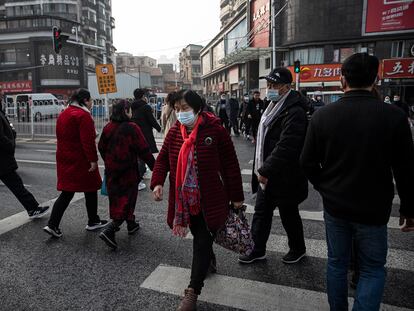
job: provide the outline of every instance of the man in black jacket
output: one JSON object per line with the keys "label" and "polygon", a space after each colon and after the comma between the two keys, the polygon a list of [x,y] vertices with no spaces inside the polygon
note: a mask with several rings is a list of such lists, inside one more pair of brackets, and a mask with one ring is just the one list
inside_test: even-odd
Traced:
{"label": "man in black jacket", "polygon": [[410,130],[406,117],[402,111],[395,106],[386,104],[374,96],[372,92],[378,73],[379,62],[377,58],[366,53],[358,53],[348,58],[343,64],[341,80],[345,94],[340,100],[321,109],[314,114],[309,127],[301,159],[301,163],[310,181],[320,193],[323,199],[328,252],[327,285],[328,300],[332,310],[348,310],[348,295],[347,272],[350,256],[352,240],[355,241],[360,275],[355,296],[354,306],[362,310],[379,310],[385,282],[385,267],[387,252],[387,226],[390,216],[394,192],[393,176],[396,183],[401,202],[400,208],[401,224],[405,223],[402,231],[414,231],[414,193],[413,189],[414,171],[414,148]]}
{"label": "man in black jacket", "polygon": [[230,100],[229,98],[230,114],[230,125],[234,132],[235,137],[240,135],[238,123],[239,107],[239,103],[237,99],[237,97],[235,93],[234,92],[231,96]]}
{"label": "man in black jacket", "polygon": [[12,128],[3,110],[2,98],[3,96],[2,90],[0,88],[0,179],[12,192],[27,211],[30,219],[39,218],[45,215],[49,209],[49,206],[41,207],[34,197],[25,187],[20,177],[16,171],[18,167],[14,156],[15,150],[15,140]]}
{"label": "man in black jacket", "polygon": [[255,91],[253,95],[253,97],[249,102],[247,106],[247,116],[250,121],[253,139],[254,144],[257,136],[257,132],[261,118],[262,115],[265,109],[265,105],[264,103],[260,98],[260,93],[259,91]]}
{"label": "man in black jacket", "polygon": [[289,252],[283,257],[282,261],[287,264],[292,264],[298,262],[305,256],[306,250],[303,231],[302,221],[299,214],[298,205],[306,199],[308,194],[308,185],[307,180],[299,164],[299,157],[302,150],[307,128],[306,101],[298,92],[291,90],[292,76],[289,70],[285,68],[276,68],[268,76],[264,77],[268,83],[267,96],[271,102],[263,115],[259,124],[253,172],[253,191],[258,190],[252,225],[252,231],[255,247],[251,255],[239,257],[239,262],[248,264],[265,258],[267,241],[270,233],[274,208],[278,207],[282,223],[288,237]]}
{"label": "man in black jacket", "polygon": [[[145,95],[147,91],[144,89],[136,89],[134,92],[134,96],[135,100],[131,106],[132,112],[132,116],[131,121],[135,122],[141,129],[146,140],[149,146],[152,153],[159,153],[156,143],[153,132],[153,128],[157,130],[157,132],[161,132],[161,127],[156,120],[152,112],[152,109],[145,99]],[[142,179],[146,171],[145,163],[139,159],[139,170]],[[139,185],[139,190],[143,190],[147,186],[141,181]]]}

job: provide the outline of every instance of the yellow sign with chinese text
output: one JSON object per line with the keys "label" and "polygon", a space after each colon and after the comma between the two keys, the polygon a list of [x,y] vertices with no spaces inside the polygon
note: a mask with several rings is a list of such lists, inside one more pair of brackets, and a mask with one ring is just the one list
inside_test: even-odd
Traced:
{"label": "yellow sign with chinese text", "polygon": [[96,66],[96,72],[97,82],[99,94],[117,93],[116,80],[115,73],[113,64],[101,64]]}

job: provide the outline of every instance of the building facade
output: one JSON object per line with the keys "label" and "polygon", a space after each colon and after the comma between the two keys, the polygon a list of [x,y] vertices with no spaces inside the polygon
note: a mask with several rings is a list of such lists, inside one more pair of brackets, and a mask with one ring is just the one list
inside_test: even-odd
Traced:
{"label": "building facade", "polygon": [[[357,0],[343,1],[319,0],[317,4],[301,0],[290,0],[290,4],[276,21],[278,32],[276,45],[278,49],[277,60],[277,65],[291,66],[295,60],[301,60],[300,88],[309,91],[321,91],[328,94],[340,90],[340,68],[344,60],[351,55],[358,52],[367,52],[378,57],[381,61],[380,72],[379,88],[383,96],[399,93],[408,102],[414,103],[414,3],[410,1],[391,1]],[[326,101],[336,100],[337,95],[327,96]]]}
{"label": "building facade", "polygon": [[180,79],[183,84],[183,88],[187,89],[191,89],[202,94],[203,88],[201,81],[201,67],[200,52],[203,47],[199,45],[190,44],[180,52],[179,58],[180,74]]}
{"label": "building facade", "polygon": [[[341,94],[340,76],[342,63],[348,57],[357,52],[367,52],[378,57],[381,62],[378,86],[383,96],[387,95],[400,94],[405,101],[414,105],[414,2],[406,0],[346,0],[321,0],[316,2],[301,0],[290,0],[287,6],[285,0],[251,0],[244,9],[227,19],[219,34],[201,51],[202,71],[202,79],[205,93],[209,97],[216,97],[221,93],[237,92],[239,97],[242,93],[250,93],[255,90],[260,90],[263,98],[266,87],[266,82],[257,78],[268,73],[273,67],[286,66],[293,72],[293,63],[298,59],[301,63],[301,72],[299,76],[299,88],[308,92],[323,92],[325,101],[330,102],[337,99]],[[232,2],[221,0],[221,8]],[[273,34],[276,39],[273,50]]]}
{"label": "building facade", "polygon": [[[54,1],[0,0],[0,84],[6,94],[11,95],[20,93],[43,92],[51,93],[65,100],[73,90],[80,87],[87,87],[87,71],[95,71],[95,65],[103,61],[102,52],[106,53],[109,62],[114,51],[112,36],[112,30],[114,26],[114,20],[111,15],[111,4],[109,0],[76,0]],[[68,36],[69,40],[100,46],[102,50],[91,49],[71,43],[65,42],[59,54],[55,53],[52,44],[52,26],[57,26],[62,30],[62,34]]]}

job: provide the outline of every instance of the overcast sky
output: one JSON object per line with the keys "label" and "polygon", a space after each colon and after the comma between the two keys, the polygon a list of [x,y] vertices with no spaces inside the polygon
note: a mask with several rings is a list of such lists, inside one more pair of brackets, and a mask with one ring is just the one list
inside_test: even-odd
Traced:
{"label": "overcast sky", "polygon": [[220,0],[112,0],[112,14],[115,19],[114,40],[114,44],[118,52],[127,52],[137,55],[145,55],[158,59],[164,55],[170,58],[176,57],[183,47],[191,43],[204,45],[210,41],[219,32],[220,26],[219,16],[220,12]]}

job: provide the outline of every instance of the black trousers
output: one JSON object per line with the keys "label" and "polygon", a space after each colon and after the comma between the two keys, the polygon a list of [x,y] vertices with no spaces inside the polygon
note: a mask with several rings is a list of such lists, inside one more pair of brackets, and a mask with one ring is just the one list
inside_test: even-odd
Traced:
{"label": "black trousers", "polygon": [[[53,227],[58,228],[65,211],[69,205],[71,200],[74,196],[75,192],[62,191],[62,192],[56,201],[53,207],[51,215],[49,220],[48,225]],[[97,191],[93,192],[85,192],[85,198],[88,217],[90,223],[97,223],[101,220],[97,214],[97,202],[98,200],[97,195]]]}
{"label": "black trousers", "polygon": [[193,236],[193,256],[191,272],[191,280],[188,288],[193,288],[196,294],[200,295],[201,290],[204,285],[204,281],[208,272],[211,260],[214,258],[213,248],[212,247],[214,240],[214,235],[208,231],[206,223],[202,214],[200,213],[199,215],[190,217],[190,222],[191,224],[190,229]]}
{"label": "black trousers", "polygon": [[233,129],[235,135],[239,135],[240,134],[239,131],[238,121],[237,117],[233,118],[231,120],[231,126]]}
{"label": "black trousers", "polygon": [[266,252],[266,244],[270,234],[274,209],[278,206],[282,224],[287,234],[289,247],[291,251],[302,253],[306,251],[304,238],[302,221],[299,212],[298,205],[293,204],[279,205],[272,199],[270,195],[267,195],[260,187],[257,194],[255,209],[252,224],[252,234],[255,245],[254,253],[263,254]]}
{"label": "black trousers", "polygon": [[15,196],[24,207],[27,211],[31,211],[37,208],[39,204],[32,194],[26,189],[24,185],[22,180],[15,170],[11,172],[0,176],[0,180],[4,183]]}

